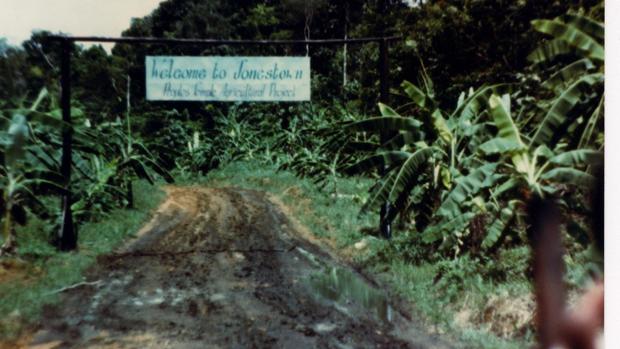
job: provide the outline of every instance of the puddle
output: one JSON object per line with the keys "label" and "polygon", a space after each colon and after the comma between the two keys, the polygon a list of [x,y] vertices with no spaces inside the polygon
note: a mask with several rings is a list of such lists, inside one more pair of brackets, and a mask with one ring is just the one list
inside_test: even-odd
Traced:
{"label": "puddle", "polygon": [[370,311],[386,324],[393,320],[393,310],[389,303],[385,294],[369,285],[359,276],[348,270],[334,267],[326,270],[327,271],[313,274],[307,279],[307,283],[313,291],[315,295],[334,302],[337,309],[351,315],[348,309],[350,304],[354,303]]}

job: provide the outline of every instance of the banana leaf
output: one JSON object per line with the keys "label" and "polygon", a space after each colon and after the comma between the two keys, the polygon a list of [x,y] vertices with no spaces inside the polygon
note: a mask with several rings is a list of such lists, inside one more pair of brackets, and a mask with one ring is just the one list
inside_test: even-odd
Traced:
{"label": "banana leaf", "polygon": [[583,171],[572,168],[566,167],[559,167],[546,172],[541,176],[542,179],[550,181],[554,183],[561,183],[579,186],[587,187],[591,187],[595,182],[595,177]]}
{"label": "banana leaf", "polygon": [[403,189],[407,187],[411,187],[411,183],[417,179],[425,166],[429,157],[432,156],[434,148],[430,147],[420,149],[413,153],[403,164],[400,168],[388,195],[388,202],[394,202],[398,196],[402,193]]}
{"label": "banana leaf", "polygon": [[557,133],[562,125],[567,121],[573,108],[581,101],[581,97],[593,88],[593,86],[604,83],[604,74],[596,73],[586,75],[582,77],[569,86],[563,93],[556,98],[534,135],[531,144],[538,145],[545,144],[549,146],[554,138],[557,140],[559,135]]}
{"label": "banana leaf", "polygon": [[556,94],[560,94],[567,84],[571,82],[576,78],[590,73],[595,67],[591,60],[587,58],[583,58],[572,63],[559,70],[543,83],[542,86],[556,92]]}
{"label": "banana leaf", "polygon": [[517,200],[511,200],[506,207],[504,207],[494,221],[489,227],[486,235],[484,239],[481,244],[481,247],[486,250],[492,247],[500,238],[504,234],[506,230],[510,228],[510,224],[515,216],[516,212],[516,206],[518,202]]}
{"label": "banana leaf", "polygon": [[578,149],[576,150],[568,151],[555,156],[548,161],[553,164],[562,166],[567,167],[573,167],[581,165],[599,165],[602,163],[604,155],[602,152],[594,150],[586,149]]}
{"label": "banana leaf", "polygon": [[440,206],[437,211],[436,214],[441,217],[453,217],[462,213],[460,209],[461,205],[468,197],[476,195],[481,189],[492,185],[494,182],[486,179],[492,177],[497,167],[497,163],[487,163],[475,169],[468,175],[453,179],[456,184],[453,190],[449,193]]}
{"label": "banana leaf", "polygon": [[581,15],[570,13],[568,13],[560,17],[563,22],[574,25],[580,30],[585,33],[601,41],[604,41],[605,35],[605,31],[604,26],[602,23]]}
{"label": "banana leaf", "polygon": [[587,57],[593,60],[604,61],[605,56],[604,47],[593,38],[591,36],[580,30],[574,25],[564,23],[557,20],[552,20],[541,19],[537,20],[532,20],[532,26],[538,31],[550,35],[557,39],[565,40],[570,45],[579,49],[586,54]]}
{"label": "banana leaf", "polygon": [[356,163],[345,168],[345,172],[349,174],[354,174],[367,172],[374,169],[381,169],[385,167],[391,167],[402,163],[412,155],[408,152],[400,151],[387,151],[377,154],[373,155],[361,160]]}
{"label": "banana leaf", "polygon": [[425,108],[426,104],[427,96],[422,90],[412,83],[408,81],[404,81],[401,85],[401,87],[405,92],[415,103],[417,105],[421,108]]}

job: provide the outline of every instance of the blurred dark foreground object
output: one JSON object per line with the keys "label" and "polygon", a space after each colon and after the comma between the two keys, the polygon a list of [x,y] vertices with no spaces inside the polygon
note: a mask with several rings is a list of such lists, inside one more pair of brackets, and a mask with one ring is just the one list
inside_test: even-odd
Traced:
{"label": "blurred dark foreground object", "polygon": [[[539,342],[541,349],[555,348],[580,349],[595,349],[604,325],[604,285],[603,280],[596,281],[594,286],[590,287],[580,299],[574,308],[567,312],[564,301],[566,297],[563,279],[564,272],[563,251],[560,229],[561,215],[558,208],[553,200],[534,197],[528,204],[527,210],[529,222],[528,235],[533,252],[533,266],[537,312],[536,317]],[[593,238],[596,247],[603,253],[604,219],[604,181],[601,169],[593,194],[592,206],[593,213],[592,218]]]}

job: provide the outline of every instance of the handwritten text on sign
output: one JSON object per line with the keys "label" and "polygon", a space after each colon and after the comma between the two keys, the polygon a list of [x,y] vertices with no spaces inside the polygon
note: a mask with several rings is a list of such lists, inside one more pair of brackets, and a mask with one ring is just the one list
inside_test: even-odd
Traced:
{"label": "handwritten text on sign", "polygon": [[147,100],[188,101],[306,101],[310,100],[310,61],[308,57],[228,57],[146,56],[146,84]]}

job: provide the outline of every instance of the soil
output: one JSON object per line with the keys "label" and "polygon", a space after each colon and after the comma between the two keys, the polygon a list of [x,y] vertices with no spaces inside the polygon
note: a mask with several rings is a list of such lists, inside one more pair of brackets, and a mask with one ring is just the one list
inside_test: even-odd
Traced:
{"label": "soil", "polygon": [[379,348],[445,348],[444,344],[428,334],[394,300],[387,320],[355,300],[335,301],[319,297],[307,279],[327,268],[344,268],[358,276],[372,289],[377,286],[336,259],[316,244],[304,239],[297,226],[266,193],[232,188],[166,187],[167,198],[150,221],[129,244],[114,253],[100,257],[94,267],[90,269],[84,282],[62,290],[62,301],[57,305],[46,307],[37,332],[29,345],[34,348]]}

